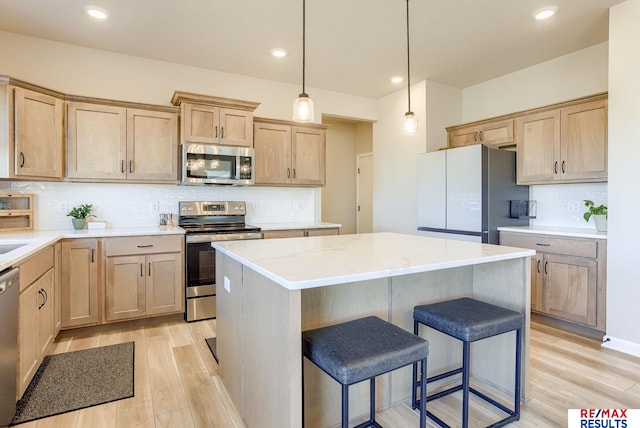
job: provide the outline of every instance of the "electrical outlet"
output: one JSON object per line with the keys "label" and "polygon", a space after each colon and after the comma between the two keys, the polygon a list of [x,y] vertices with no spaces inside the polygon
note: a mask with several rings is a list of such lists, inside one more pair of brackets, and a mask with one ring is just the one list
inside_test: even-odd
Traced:
{"label": "electrical outlet", "polygon": [[59,202],[58,205],[58,212],[67,214],[69,210],[68,207],[68,202]]}
{"label": "electrical outlet", "polygon": [[228,292],[230,293],[230,282],[229,278],[225,276],[224,279],[224,289]]}
{"label": "electrical outlet", "polygon": [[159,212],[159,202],[157,201],[152,201],[151,204],[151,211],[154,212]]}

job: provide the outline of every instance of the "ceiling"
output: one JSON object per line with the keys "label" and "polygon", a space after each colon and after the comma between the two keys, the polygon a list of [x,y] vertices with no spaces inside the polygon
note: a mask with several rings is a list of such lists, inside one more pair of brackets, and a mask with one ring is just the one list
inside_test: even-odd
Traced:
{"label": "ceiling", "polygon": [[[0,30],[109,51],[302,85],[302,0],[296,0],[18,0],[0,0]],[[608,40],[608,8],[624,0],[412,0],[410,9],[411,81],[429,80],[456,87],[463,88]],[[406,76],[406,3],[402,0],[307,0],[306,61],[306,86],[376,98],[406,86],[406,81],[399,84],[389,82],[392,75]],[[110,13],[109,19],[102,23],[85,15],[84,7],[89,4],[100,6]],[[534,11],[551,4],[558,7],[557,15],[546,21],[535,21],[532,16]],[[286,48],[290,54],[278,60],[269,54],[274,47]]]}

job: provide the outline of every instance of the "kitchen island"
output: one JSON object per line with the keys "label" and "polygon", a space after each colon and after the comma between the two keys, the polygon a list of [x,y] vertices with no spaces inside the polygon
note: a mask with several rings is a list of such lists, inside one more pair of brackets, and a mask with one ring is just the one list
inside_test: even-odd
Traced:
{"label": "kitchen island", "polygon": [[[248,427],[301,427],[303,416],[302,395],[301,331],[369,315],[374,315],[413,332],[412,310],[415,305],[466,296],[475,298],[521,312],[525,317],[522,374],[524,399],[527,385],[530,291],[530,257],[536,253],[531,250],[390,233],[225,242],[216,243],[217,320],[217,344],[221,378]],[[513,362],[515,335],[505,334],[473,345],[472,377],[497,391],[508,392],[513,390]],[[308,426],[332,426],[340,419],[340,387],[335,381],[305,360],[304,416]],[[454,340],[425,328],[423,334],[430,342],[429,375],[460,366],[461,346]],[[384,375],[377,379],[378,397],[377,408],[383,408],[406,402],[411,396],[411,367]],[[351,415],[364,415],[368,410],[368,384],[362,383],[351,387],[352,400]]]}

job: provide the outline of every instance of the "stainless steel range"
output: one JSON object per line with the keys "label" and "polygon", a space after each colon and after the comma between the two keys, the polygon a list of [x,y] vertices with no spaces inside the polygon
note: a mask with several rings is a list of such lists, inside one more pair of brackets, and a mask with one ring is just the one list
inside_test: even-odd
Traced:
{"label": "stainless steel range", "polygon": [[216,283],[215,252],[210,243],[217,241],[256,239],[261,239],[260,228],[245,224],[246,204],[242,201],[190,201],[188,202],[179,202],[179,224],[186,232],[186,253],[185,257],[186,267],[186,311],[185,318],[188,322],[216,317]]}

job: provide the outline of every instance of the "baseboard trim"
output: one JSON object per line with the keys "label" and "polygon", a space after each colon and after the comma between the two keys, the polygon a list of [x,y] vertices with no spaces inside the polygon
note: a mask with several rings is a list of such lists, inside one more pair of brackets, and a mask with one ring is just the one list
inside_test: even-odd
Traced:
{"label": "baseboard trim", "polygon": [[602,347],[605,348],[617,351],[634,356],[635,357],[640,357],[640,344],[607,335],[603,339]]}

